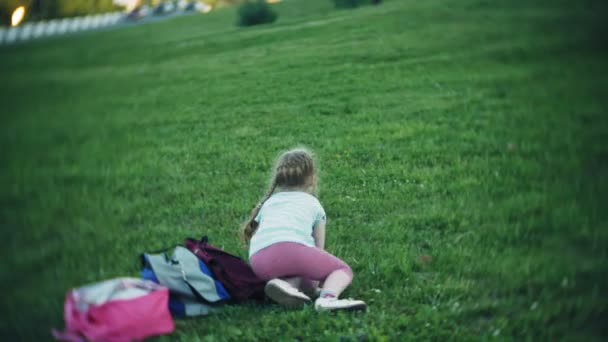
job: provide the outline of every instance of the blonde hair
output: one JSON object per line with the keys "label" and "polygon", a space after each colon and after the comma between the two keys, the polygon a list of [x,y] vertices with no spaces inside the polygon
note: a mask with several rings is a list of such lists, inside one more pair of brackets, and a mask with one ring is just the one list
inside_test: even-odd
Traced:
{"label": "blonde hair", "polygon": [[303,190],[312,194],[316,193],[317,182],[315,173],[316,167],[312,152],[305,148],[295,148],[282,153],[275,162],[269,187],[266,193],[262,199],[253,209],[248,220],[242,225],[241,236],[244,242],[248,243],[259,226],[255,219],[264,203],[274,194],[277,189],[284,190],[294,189]]}

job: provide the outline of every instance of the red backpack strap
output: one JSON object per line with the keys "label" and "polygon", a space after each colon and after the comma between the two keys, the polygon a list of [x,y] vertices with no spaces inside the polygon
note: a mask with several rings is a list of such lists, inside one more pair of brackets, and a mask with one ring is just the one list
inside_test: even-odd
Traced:
{"label": "red backpack strap", "polygon": [[199,241],[194,238],[189,237],[184,240],[184,246],[196,255],[198,255],[199,251],[203,250],[208,243],[208,238],[205,234]]}

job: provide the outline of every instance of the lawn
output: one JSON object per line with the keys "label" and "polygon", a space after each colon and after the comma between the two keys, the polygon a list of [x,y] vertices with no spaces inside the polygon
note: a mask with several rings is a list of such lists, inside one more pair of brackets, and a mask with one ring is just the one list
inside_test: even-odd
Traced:
{"label": "lawn", "polygon": [[328,215],[328,250],[351,264],[356,276],[346,296],[364,299],[370,304],[368,314],[319,315],[311,306],[299,311],[249,304],[227,307],[218,315],[176,321],[177,332],[158,341],[287,340],[484,340],[492,338],[522,340],[600,340],[608,335],[608,214],[605,210],[608,190],[608,50],[600,0],[579,1],[394,0],[353,10],[334,10],[330,0],[287,0],[275,6],[280,19],[272,25],[238,29],[233,8],[202,16],[187,16],[158,23],[45,40],[0,48],[0,229],[1,339],[7,341],[48,341],[51,327],[62,328],[63,295],[70,288],[118,276],[137,276],[136,255],[180,242],[184,237],[209,235],[211,242],[239,255],[247,255],[238,240],[238,227],[264,192],[273,158],[282,150],[301,144],[314,149],[321,167],[321,200]]}

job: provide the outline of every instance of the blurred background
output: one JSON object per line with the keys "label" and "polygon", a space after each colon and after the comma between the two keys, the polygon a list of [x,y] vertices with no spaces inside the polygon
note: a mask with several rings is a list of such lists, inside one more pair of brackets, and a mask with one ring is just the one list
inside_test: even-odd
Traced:
{"label": "blurred background", "polygon": [[154,8],[181,9],[205,6],[221,6],[225,4],[229,4],[231,1],[208,0],[204,1],[188,1],[184,0],[178,1],[148,0],[4,0],[0,2],[0,19],[5,27],[9,25],[15,26],[30,21],[46,20],[53,19],[96,14],[118,11],[123,11],[130,12],[138,8]]}
{"label": "blurred background", "polygon": [[[200,13],[208,13],[213,9],[243,3],[236,0],[208,0],[204,1],[182,0],[37,0],[1,0],[0,5],[0,45],[26,41],[44,37],[62,35],[68,33],[85,31],[110,27],[122,24],[131,24],[159,20],[181,15]],[[268,3],[276,3],[280,0],[269,0]]]}
{"label": "blurred background", "polygon": [[138,276],[135,257],[193,236],[209,235],[212,243],[245,257],[237,229],[263,194],[276,153],[302,143],[315,151],[321,166],[321,201],[329,216],[327,248],[350,264],[356,279],[346,296],[365,299],[370,305],[370,314],[324,316],[310,310],[288,312],[269,305],[228,306],[221,315],[178,321],[176,333],[158,341],[197,341],[320,340],[343,341],[460,340],[605,341],[608,334],[608,210],[608,23],[607,0],[337,0],[221,1],[0,0],[0,292],[0,341],[47,341],[51,329],[63,326],[63,299],[70,288],[119,276]]}

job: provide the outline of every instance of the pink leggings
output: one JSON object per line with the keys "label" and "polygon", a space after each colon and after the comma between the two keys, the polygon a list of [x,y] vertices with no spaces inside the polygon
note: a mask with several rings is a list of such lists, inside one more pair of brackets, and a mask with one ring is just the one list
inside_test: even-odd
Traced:
{"label": "pink leggings", "polygon": [[353,274],[351,268],[343,261],[319,248],[306,246],[301,244],[289,242],[284,242],[271,245],[255,253],[250,259],[250,264],[255,274],[262,279],[267,280],[279,278],[301,277],[305,282],[316,281],[323,281],[334,271],[341,270],[350,277],[349,284],[352,280]]}

